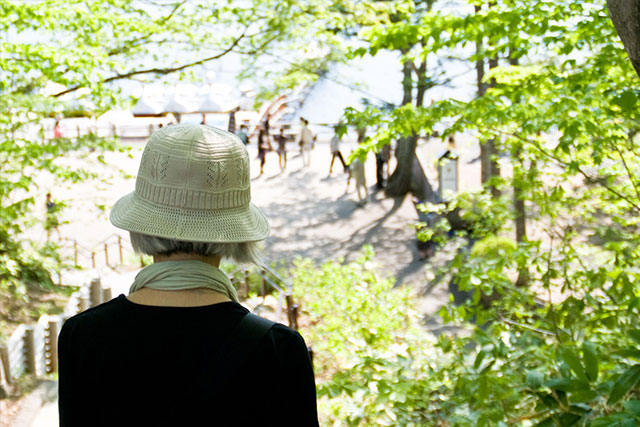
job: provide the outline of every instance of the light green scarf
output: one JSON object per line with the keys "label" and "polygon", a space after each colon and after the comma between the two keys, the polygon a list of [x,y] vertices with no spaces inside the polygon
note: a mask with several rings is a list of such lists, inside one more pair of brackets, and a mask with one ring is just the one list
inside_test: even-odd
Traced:
{"label": "light green scarf", "polygon": [[154,263],[142,269],[137,275],[129,291],[130,294],[144,287],[159,290],[183,290],[201,288],[207,288],[226,295],[234,302],[238,302],[237,292],[231,282],[224,272],[218,268],[214,266],[201,261],[193,260],[182,260],[180,261],[164,261]]}

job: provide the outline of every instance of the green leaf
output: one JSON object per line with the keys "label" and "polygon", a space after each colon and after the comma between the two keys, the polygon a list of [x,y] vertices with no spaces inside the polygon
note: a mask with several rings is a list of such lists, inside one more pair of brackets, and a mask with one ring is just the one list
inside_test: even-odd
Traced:
{"label": "green leaf", "polygon": [[611,393],[607,402],[608,405],[613,405],[620,401],[640,380],[640,364],[636,364],[623,373],[618,379],[613,386]]}
{"label": "green leaf", "polygon": [[599,397],[601,395],[595,390],[580,390],[576,391],[573,391],[571,395],[571,401],[575,403],[582,403],[589,402]]}
{"label": "green leaf", "polygon": [[553,417],[550,417],[546,419],[535,425],[537,427],[552,427],[557,426]]}
{"label": "green leaf", "polygon": [[584,368],[578,356],[573,348],[569,347],[564,347],[559,350],[558,354],[561,360],[567,364],[571,370],[581,381],[585,382],[589,381]]}
{"label": "green leaf", "polygon": [[640,400],[630,400],[622,403],[628,413],[636,417],[640,418]]}
{"label": "green leaf", "polygon": [[482,362],[487,355],[491,353],[490,352],[489,350],[481,350],[477,355],[474,362],[474,369],[478,369],[482,363]]}
{"label": "green leaf", "polygon": [[604,417],[598,418],[592,421],[591,426],[594,427],[637,427],[637,424],[635,420],[622,413],[617,413]]}
{"label": "green leaf", "polygon": [[585,341],[582,346],[583,355],[583,359],[587,376],[590,382],[596,381],[598,377],[598,362],[597,349],[595,345],[591,342]]}
{"label": "green leaf", "polygon": [[635,330],[628,331],[628,335],[635,341],[640,344],[640,330],[637,329]]}
{"label": "green leaf", "polygon": [[633,110],[638,100],[636,95],[632,90],[627,90],[617,97],[613,99],[613,103],[617,105],[624,110]]}
{"label": "green leaf", "polygon": [[589,388],[589,383],[581,381],[577,379],[561,378],[557,378],[544,383],[543,386],[556,390],[566,391],[567,392],[582,391]]}
{"label": "green leaf", "polygon": [[528,372],[526,378],[526,382],[527,386],[533,389],[539,388],[542,384],[544,380],[544,375],[542,372],[533,370]]}

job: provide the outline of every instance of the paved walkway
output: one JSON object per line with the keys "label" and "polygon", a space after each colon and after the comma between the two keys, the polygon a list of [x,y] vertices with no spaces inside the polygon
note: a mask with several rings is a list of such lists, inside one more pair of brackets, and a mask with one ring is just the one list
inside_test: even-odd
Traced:
{"label": "paved walkway", "polygon": [[[347,260],[354,259],[364,244],[372,245],[376,253],[376,258],[383,270],[397,279],[397,285],[408,285],[420,290],[427,281],[430,266],[419,260],[415,240],[415,231],[411,226],[418,218],[409,197],[400,202],[385,198],[383,194],[372,191],[375,183],[375,157],[370,153],[365,164],[366,175],[370,190],[370,201],[364,205],[358,204],[353,181],[347,192],[346,177],[338,163],[334,164],[333,174],[328,175],[330,156],[328,143],[320,141],[314,150],[310,168],[304,168],[296,150],[290,152],[286,170],[282,173],[278,166],[278,155],[274,152],[267,154],[265,173],[261,176],[254,146],[250,146],[253,202],[265,211],[272,225],[272,232],[265,245],[266,260],[290,262],[297,257],[309,257],[319,262],[343,257]],[[55,199],[64,200],[74,208],[66,210],[63,219],[69,222],[60,228],[64,238],[78,241],[84,247],[93,248],[115,233],[127,236],[110,225],[107,219],[108,209],[118,197],[133,189],[134,182],[129,175],[135,175],[143,143],[133,146],[132,157],[122,153],[105,154],[105,166],[95,161],[95,154],[88,154],[87,158],[93,161],[92,170],[99,171],[101,180],[54,188],[51,179],[45,176],[40,180],[41,199],[47,191],[53,191]],[[479,162],[471,162],[478,154],[476,149],[458,140],[461,153],[460,168],[460,186],[465,190],[479,184]],[[435,160],[444,147],[438,139],[420,145],[418,152],[431,183],[436,186]],[[57,405],[55,398],[49,400],[32,418],[31,423],[23,426],[42,427],[57,426]],[[426,315],[434,314],[448,299],[448,291],[444,289],[433,289],[419,298],[419,306]],[[135,270],[122,277],[110,273],[108,269],[101,269],[104,283],[112,286],[114,296],[126,292],[135,274]],[[346,156],[356,143],[343,143],[343,152]],[[33,237],[43,239],[44,235],[36,232]],[[71,164],[88,160],[72,159]],[[82,275],[73,280],[85,280]],[[115,165],[123,169],[123,174]]]}

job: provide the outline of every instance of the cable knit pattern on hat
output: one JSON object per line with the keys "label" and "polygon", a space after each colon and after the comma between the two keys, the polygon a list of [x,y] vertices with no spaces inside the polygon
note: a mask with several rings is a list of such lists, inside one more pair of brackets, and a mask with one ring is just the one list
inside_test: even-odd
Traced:
{"label": "cable knit pattern on hat", "polygon": [[124,229],[163,237],[195,241],[251,241],[262,240],[268,235],[269,227],[264,215],[251,203],[249,157],[244,145],[234,134],[215,128],[202,125],[179,124],[164,127],[151,136],[143,152],[134,192],[118,201],[112,211],[110,219],[113,224]]}

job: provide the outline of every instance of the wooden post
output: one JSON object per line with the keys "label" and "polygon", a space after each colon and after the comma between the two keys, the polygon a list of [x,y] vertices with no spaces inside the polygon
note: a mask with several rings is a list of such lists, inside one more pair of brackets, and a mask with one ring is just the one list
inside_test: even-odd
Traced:
{"label": "wooden post", "polygon": [[12,384],[13,380],[11,372],[11,368],[8,348],[6,344],[0,344],[0,360],[5,375],[5,379],[8,384]]}
{"label": "wooden post", "polygon": [[77,266],[78,266],[78,246],[77,241],[74,240],[74,265]]}
{"label": "wooden post", "polygon": [[37,372],[36,362],[35,341],[35,332],[33,327],[26,327],[23,339],[23,348],[25,360],[26,367],[26,371],[31,374],[35,375]]}
{"label": "wooden post", "polygon": [[112,136],[115,137],[116,137],[116,126],[114,123],[112,126]]}
{"label": "wooden post", "polygon": [[83,295],[78,298],[78,313],[82,312],[88,309],[89,307],[89,305],[88,300],[86,296]]}
{"label": "wooden post", "polygon": [[90,307],[94,307],[98,305],[102,302],[102,295],[101,282],[99,278],[94,278],[90,283]]}
{"label": "wooden post", "polygon": [[249,270],[250,269],[246,268],[244,270],[244,283],[245,295],[248,297],[250,291],[249,276]]}
{"label": "wooden post", "polygon": [[81,134],[80,126],[78,124],[77,126],[77,137],[80,138]]}
{"label": "wooden post", "polygon": [[294,303],[292,295],[288,294],[285,296],[287,307],[287,316],[290,328],[297,330],[298,328],[297,320],[298,314],[298,305]]}
{"label": "wooden post", "polygon": [[96,269],[95,255],[95,251],[92,251],[91,254],[92,264],[92,268]]}
{"label": "wooden post", "polygon": [[149,124],[149,135],[150,137],[153,132],[153,124]]}
{"label": "wooden post", "polygon": [[109,266],[108,249],[108,244],[106,243],[104,243],[104,247],[105,259],[106,266]]}
{"label": "wooden post", "polygon": [[266,297],[266,289],[265,284],[264,271],[261,270],[260,274],[261,284],[261,295],[263,298]]}
{"label": "wooden post", "polygon": [[109,286],[108,288],[103,288],[102,291],[102,301],[105,302],[110,301],[112,298],[112,290]]}
{"label": "wooden post", "polygon": [[54,373],[58,371],[58,351],[57,347],[58,327],[58,322],[50,319],[48,323],[47,333],[45,344],[45,355],[49,355],[44,359],[49,361],[46,365],[46,373]]}
{"label": "wooden post", "polygon": [[118,236],[118,243],[119,251],[120,265],[122,265],[124,264],[123,259],[123,253],[122,240],[121,236]]}
{"label": "wooden post", "polygon": [[299,306],[296,304],[294,304],[293,307],[293,323],[292,328],[296,330],[298,329],[298,324]]}

